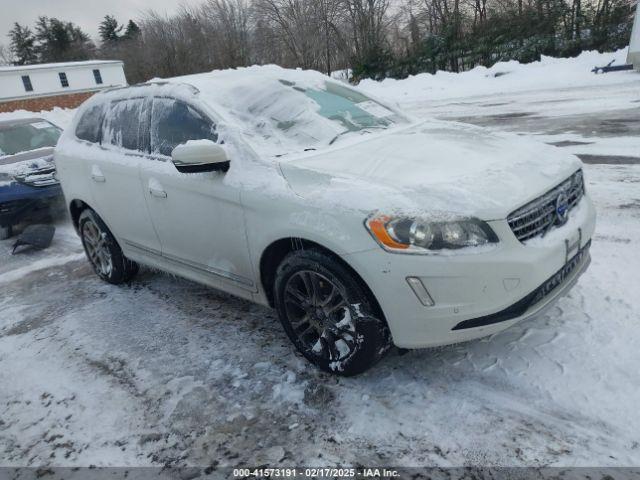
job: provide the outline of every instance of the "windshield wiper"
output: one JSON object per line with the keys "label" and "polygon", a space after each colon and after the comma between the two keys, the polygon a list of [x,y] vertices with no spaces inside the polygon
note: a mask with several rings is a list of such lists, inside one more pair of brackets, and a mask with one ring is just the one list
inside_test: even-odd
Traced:
{"label": "windshield wiper", "polygon": [[368,127],[360,129],[361,130],[347,130],[340,133],[335,136],[329,143],[329,145],[332,145],[336,140],[337,142],[338,138],[348,133],[372,133],[368,130],[375,129],[385,129],[388,127],[384,126],[368,126]]}
{"label": "windshield wiper", "polygon": [[344,135],[351,132],[351,130],[346,130],[334,136],[332,140],[329,143],[329,145],[332,145],[337,139],[343,135]]}
{"label": "windshield wiper", "polygon": [[[305,152],[311,151],[315,151],[317,149],[313,147],[308,147],[303,150]],[[275,158],[279,158],[289,154],[289,152],[287,153],[277,154],[276,153]]]}

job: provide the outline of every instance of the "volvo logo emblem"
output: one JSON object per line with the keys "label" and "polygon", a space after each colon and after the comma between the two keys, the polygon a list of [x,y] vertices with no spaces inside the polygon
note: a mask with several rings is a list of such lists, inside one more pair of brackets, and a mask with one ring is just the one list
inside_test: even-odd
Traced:
{"label": "volvo logo emblem", "polygon": [[558,196],[556,200],[555,208],[556,218],[556,224],[564,224],[568,219],[569,207],[569,203],[568,198],[565,192],[561,192]]}

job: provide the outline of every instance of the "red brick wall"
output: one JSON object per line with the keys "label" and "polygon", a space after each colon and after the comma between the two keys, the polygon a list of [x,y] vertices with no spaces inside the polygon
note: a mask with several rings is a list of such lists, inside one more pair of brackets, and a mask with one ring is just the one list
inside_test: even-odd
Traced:
{"label": "red brick wall", "polygon": [[44,110],[51,110],[55,107],[68,108],[75,108],[96,92],[82,92],[51,96],[27,98],[18,100],[4,101],[0,101],[0,112],[8,112],[16,110],[24,110],[36,112]]}

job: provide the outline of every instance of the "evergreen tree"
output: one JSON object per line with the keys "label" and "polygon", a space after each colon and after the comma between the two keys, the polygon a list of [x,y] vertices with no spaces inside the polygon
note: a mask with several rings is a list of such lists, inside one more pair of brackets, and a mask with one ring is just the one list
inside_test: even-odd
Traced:
{"label": "evergreen tree", "polygon": [[53,62],[75,60],[81,60],[89,58],[93,52],[94,46],[90,40],[90,37],[77,26],[71,22],[65,22],[58,19],[41,16],[36,23],[36,51],[40,62]]}
{"label": "evergreen tree", "polygon": [[124,35],[125,38],[130,39],[134,39],[136,38],[141,34],[139,26],[132,20],[129,20]]}
{"label": "evergreen tree", "polygon": [[52,62],[61,61],[64,56],[64,52],[70,47],[71,41],[63,22],[55,18],[50,19],[44,16],[40,16],[36,23],[36,35],[38,56],[42,62]]}
{"label": "evergreen tree", "polygon": [[23,26],[16,22],[9,33],[11,50],[16,60],[16,64],[21,65],[35,63],[37,60],[35,45],[35,37],[29,27]]}
{"label": "evergreen tree", "polygon": [[121,38],[120,33],[123,28],[123,26],[119,24],[115,17],[110,15],[106,15],[102,21],[99,26],[99,33],[103,44],[115,43]]}

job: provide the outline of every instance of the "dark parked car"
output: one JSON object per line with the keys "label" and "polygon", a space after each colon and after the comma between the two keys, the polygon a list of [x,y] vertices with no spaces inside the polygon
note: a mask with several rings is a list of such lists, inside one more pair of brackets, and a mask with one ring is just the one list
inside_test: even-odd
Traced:
{"label": "dark parked car", "polygon": [[37,218],[48,214],[51,204],[62,196],[60,185],[55,176],[55,167],[53,161],[53,148],[62,132],[60,128],[41,118],[30,118],[16,120],[0,121],[0,240],[12,236],[12,226],[30,218]]}

